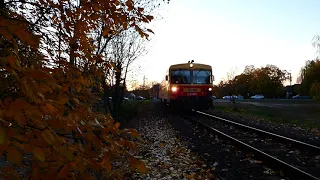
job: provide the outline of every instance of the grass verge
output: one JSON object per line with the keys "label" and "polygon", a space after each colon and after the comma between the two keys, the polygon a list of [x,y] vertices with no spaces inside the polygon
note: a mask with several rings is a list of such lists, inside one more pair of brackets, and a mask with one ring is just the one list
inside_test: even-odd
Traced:
{"label": "grass verge", "polygon": [[248,116],[253,116],[260,117],[267,121],[278,123],[294,125],[307,128],[312,130],[316,130],[320,128],[320,109],[318,105],[310,106],[283,106],[279,107],[279,106],[275,107],[267,106],[259,106],[251,104],[240,103],[236,103],[237,111],[234,110],[234,105],[230,103],[224,102],[219,102],[214,104],[216,110],[220,111],[224,111],[229,113],[241,115],[245,117]]}
{"label": "grass verge", "polygon": [[120,118],[122,122],[127,121],[131,119],[140,115],[140,114],[145,112],[145,109],[149,107],[151,103],[151,100],[144,100],[138,101],[132,100],[134,101],[130,101],[124,102],[124,103],[121,110]]}

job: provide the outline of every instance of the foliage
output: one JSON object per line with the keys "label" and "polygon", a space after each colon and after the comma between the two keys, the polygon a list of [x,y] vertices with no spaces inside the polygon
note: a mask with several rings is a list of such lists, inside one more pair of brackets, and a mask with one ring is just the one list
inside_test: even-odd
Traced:
{"label": "foliage", "polygon": [[313,83],[310,91],[311,97],[312,95],[315,99],[320,100],[320,82],[316,82],[314,83]]}
{"label": "foliage", "polygon": [[[119,130],[120,124],[114,122],[110,115],[99,114],[91,111],[92,104],[95,100],[94,89],[102,86],[100,79],[108,69],[116,67],[97,52],[99,49],[90,34],[103,24],[102,38],[107,39],[118,34],[121,29],[125,30],[132,26],[142,37],[148,37],[148,29],[142,28],[139,24],[150,22],[154,17],[144,13],[144,9],[137,6],[132,0],[122,1],[86,1],[53,1],[49,0],[23,1],[13,1],[0,2],[0,49],[1,53],[0,70],[1,91],[0,102],[0,155],[5,155],[6,159],[17,165],[26,165],[22,158],[26,154],[31,153],[31,173],[24,176],[35,179],[43,178],[66,179],[75,179],[81,177],[89,178],[90,174],[86,174],[88,167],[98,171],[103,171],[106,178],[121,178],[121,171],[129,166],[132,170],[136,169],[141,172],[146,172],[146,167],[129,153],[130,149],[136,149],[136,144],[128,137],[139,138],[139,134],[133,129]],[[2,170],[1,176],[8,177],[19,176],[12,166]],[[117,161],[122,158],[124,163],[119,170],[114,170],[112,162]],[[74,139],[84,138],[86,142],[85,146]]]}
{"label": "foliage", "polygon": [[214,91],[216,92],[219,97],[226,95],[234,94],[238,94],[247,97],[249,92],[249,96],[255,94],[262,94],[266,97],[272,98],[274,97],[281,96],[283,92],[283,87],[282,83],[287,77],[286,71],[282,70],[277,67],[273,65],[268,65],[264,67],[258,68],[254,68],[256,67],[252,66],[246,66],[244,72],[239,75],[235,76],[231,79],[225,82],[221,81]]}
{"label": "foliage", "polygon": [[318,59],[316,60],[306,61],[306,62],[305,66],[301,68],[299,77],[299,81],[300,81],[302,86],[301,89],[300,94],[307,95],[309,95],[312,84],[316,82],[320,82],[320,60]]}
{"label": "foliage", "polygon": [[[150,35],[146,34],[146,38],[141,37],[140,31],[136,31],[135,27],[128,27],[126,30],[122,28],[118,29],[119,34],[112,36],[108,36],[107,38],[103,38],[104,27],[105,25],[104,23],[100,23],[99,27],[96,31],[94,36],[95,36],[97,46],[99,50],[97,50],[97,54],[104,54],[107,59],[114,65],[113,67],[117,71],[112,71],[108,70],[103,72],[105,75],[102,80],[104,84],[107,84],[107,86],[103,86],[104,95],[104,99],[110,96],[112,97],[112,101],[106,101],[104,105],[105,105],[105,111],[110,112],[116,121],[121,121],[120,114],[122,109],[123,97],[126,89],[127,83],[127,75],[133,71],[131,70],[136,70],[131,67],[134,61],[141,56],[147,53],[147,44],[149,40],[149,36]],[[135,3],[141,9],[142,9],[149,14],[154,14],[156,9],[160,6],[161,2],[166,2],[163,0],[136,0]],[[144,27],[145,23],[137,22],[135,23],[140,27],[145,29],[152,34],[154,32],[146,27]],[[128,22],[129,24],[130,19],[135,17],[135,13],[129,13],[128,15],[129,17]]]}

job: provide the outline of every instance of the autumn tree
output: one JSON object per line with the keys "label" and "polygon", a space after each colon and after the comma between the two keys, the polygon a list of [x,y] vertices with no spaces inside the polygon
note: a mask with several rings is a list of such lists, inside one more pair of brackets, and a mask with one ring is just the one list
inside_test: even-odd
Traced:
{"label": "autumn tree", "polygon": [[314,83],[313,83],[311,88],[310,91],[310,95],[314,97],[315,99],[320,100],[320,82],[316,82]]}
{"label": "autumn tree", "polygon": [[[140,137],[134,129],[123,130],[119,129],[120,124],[114,122],[110,115],[105,115],[91,111],[92,104],[96,98],[94,88],[100,88],[103,84],[100,80],[113,65],[110,61],[101,54],[92,34],[97,28],[102,27],[102,35],[106,40],[120,33],[120,30],[132,27],[143,37],[149,37],[147,29],[141,26],[142,23],[149,23],[153,18],[131,0],[123,1],[76,1],[26,0],[22,1],[11,0],[7,1],[0,1],[0,57],[1,86],[0,113],[0,154],[15,165],[29,167],[29,171],[23,175],[27,178],[38,179],[42,178],[63,179],[90,178],[89,169],[99,172],[104,179],[111,179],[120,178],[126,168],[146,173],[146,167],[129,153],[130,148],[135,150],[136,146],[132,138]],[[19,174],[13,166],[8,166],[1,170],[1,176],[5,178],[12,177],[18,178]],[[24,156],[31,153],[31,157],[27,157],[27,161],[21,160]],[[76,132],[75,136],[70,136],[72,132]],[[116,160],[118,166],[113,165]],[[82,143],[76,140],[83,139]]]}
{"label": "autumn tree", "polygon": [[306,61],[306,62],[305,66],[301,68],[299,78],[298,78],[301,83],[302,88],[301,86],[300,93],[302,95],[309,95],[310,91],[311,88],[313,83],[320,82],[320,60],[318,59],[316,60]]}
{"label": "autumn tree", "polygon": [[[143,33],[144,30],[153,33],[153,31],[145,26],[145,22],[136,22],[136,26],[127,26],[119,27],[115,31],[118,33],[114,33],[108,36],[104,35],[110,30],[105,28],[106,24],[103,21],[99,23],[99,27],[93,33],[94,38],[97,46],[96,54],[104,54],[104,55],[112,65],[112,70],[105,71],[101,81],[103,89],[104,100],[104,104],[106,112],[110,112],[117,121],[119,121],[118,117],[121,110],[122,101],[125,89],[127,85],[126,81],[129,70],[134,61],[141,56],[147,53],[147,43],[150,38],[149,34]],[[137,13],[144,12],[150,14],[154,14],[159,15],[155,12],[164,1],[162,0],[136,0],[134,5],[139,6]],[[135,18],[136,14],[131,11],[127,11],[128,18],[123,20],[129,24],[130,19]],[[106,101],[110,95],[112,97],[112,101]],[[154,16],[149,16],[146,18],[153,18]]]}
{"label": "autumn tree", "polygon": [[217,88],[220,88],[223,95],[230,94],[231,91],[235,94],[239,94],[243,96],[248,97],[248,93],[252,95],[255,94],[263,94],[265,97],[272,98],[283,96],[284,92],[283,86],[283,82],[287,79],[287,75],[286,71],[282,70],[277,67],[273,65],[267,65],[264,67],[259,68],[255,68],[251,65],[252,66],[246,66],[244,71],[240,75],[234,76],[231,80],[230,78],[225,82],[220,82]]}
{"label": "autumn tree", "polygon": [[106,49],[105,56],[113,62],[117,69],[113,76],[108,77],[114,79],[114,83],[110,84],[111,89],[111,93],[105,93],[105,97],[112,96],[112,105],[113,103],[112,109],[109,103],[108,106],[112,113],[114,118],[118,120],[119,115],[121,108],[122,102],[122,98],[124,94],[126,86],[126,81],[128,72],[131,65],[136,59],[147,53],[145,46],[146,40],[142,38],[138,33],[132,30],[128,30],[122,32],[111,40],[108,44]]}

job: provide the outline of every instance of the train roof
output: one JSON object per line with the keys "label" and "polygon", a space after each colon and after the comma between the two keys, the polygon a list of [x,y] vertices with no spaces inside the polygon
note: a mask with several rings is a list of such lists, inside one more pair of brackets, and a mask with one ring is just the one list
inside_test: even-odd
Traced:
{"label": "train roof", "polygon": [[194,67],[190,68],[190,64],[188,63],[184,63],[180,64],[175,64],[170,66],[169,69],[169,70],[176,69],[208,69],[212,70],[212,67],[210,65],[204,64],[193,63],[192,62],[193,66]]}

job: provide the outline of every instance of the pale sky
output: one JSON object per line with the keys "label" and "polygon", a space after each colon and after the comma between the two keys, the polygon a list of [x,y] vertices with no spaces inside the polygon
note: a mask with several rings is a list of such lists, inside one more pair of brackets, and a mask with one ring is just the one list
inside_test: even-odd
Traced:
{"label": "pale sky", "polygon": [[155,33],[150,44],[149,53],[145,56],[140,58],[136,63],[141,65],[141,70],[135,78],[141,83],[144,75],[150,81],[161,81],[166,71],[171,64],[185,63],[192,59],[197,63],[208,64],[212,66],[215,79],[214,84],[218,84],[221,79],[226,77],[227,72],[231,69],[238,69],[237,75],[241,73],[246,65],[255,65],[255,67],[265,66],[267,64],[272,64],[289,71],[291,70],[294,84],[300,69],[308,59],[314,59],[316,55],[316,50],[312,45],[312,39],[315,35],[320,34],[319,12],[320,6],[320,0],[171,0],[169,5],[163,6],[162,14],[164,20],[154,22],[151,27]]}

